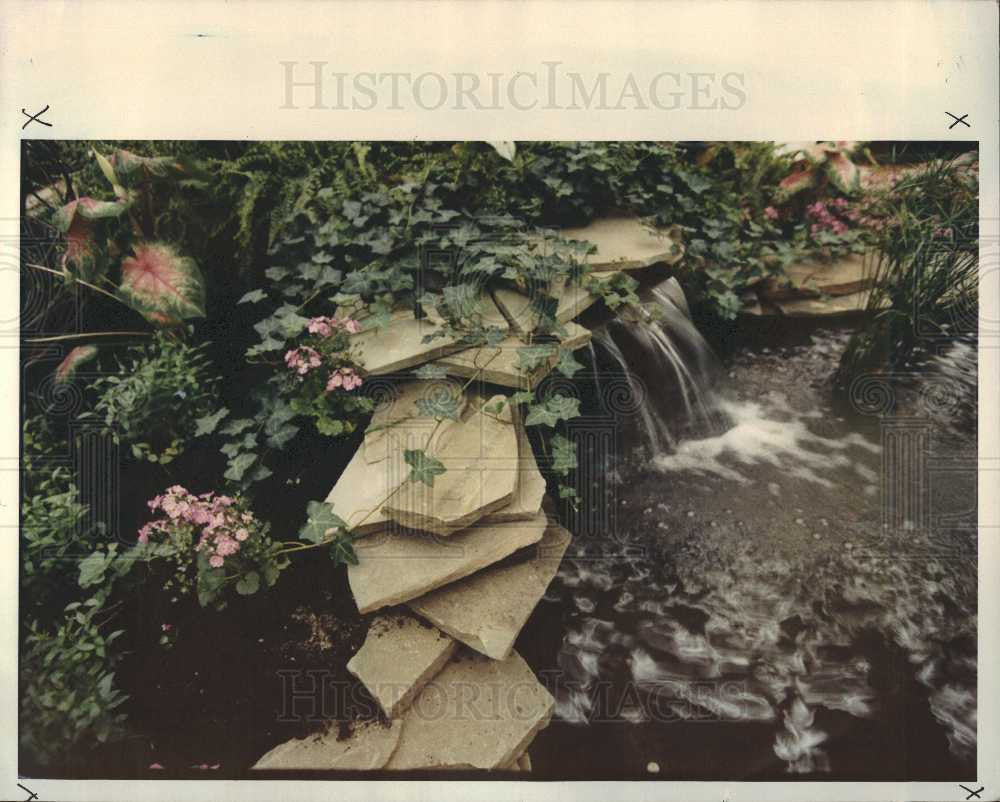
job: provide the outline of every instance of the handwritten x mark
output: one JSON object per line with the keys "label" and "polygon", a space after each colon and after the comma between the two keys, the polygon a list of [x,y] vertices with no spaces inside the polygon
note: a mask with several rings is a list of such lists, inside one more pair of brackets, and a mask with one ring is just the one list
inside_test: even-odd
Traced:
{"label": "handwritten x mark", "polygon": [[48,104],[40,111],[33,115],[29,114],[23,107],[21,110],[22,114],[29,118],[22,126],[22,131],[32,122],[37,122],[48,127],[52,127],[52,124],[39,118],[50,109]]}

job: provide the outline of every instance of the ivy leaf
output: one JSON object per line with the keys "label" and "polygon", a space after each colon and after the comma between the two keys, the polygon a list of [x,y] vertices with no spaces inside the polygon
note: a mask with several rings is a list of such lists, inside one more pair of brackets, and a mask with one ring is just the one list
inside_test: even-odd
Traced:
{"label": "ivy leaf", "polygon": [[573,353],[570,349],[561,349],[560,357],[555,369],[568,378],[572,378],[578,371],[583,369],[583,365],[575,360]]}
{"label": "ivy leaf", "polygon": [[248,303],[257,303],[267,297],[267,293],[261,289],[255,289],[242,296],[237,303],[239,304]]}
{"label": "ivy leaf", "polygon": [[447,370],[443,367],[435,363],[426,363],[414,371],[414,377],[424,380],[436,380],[444,378],[447,374]]}
{"label": "ivy leaf", "polygon": [[230,435],[237,435],[254,425],[254,420],[250,418],[239,418],[230,421],[219,430],[221,434]]}
{"label": "ivy leaf", "polygon": [[459,420],[459,405],[458,396],[445,390],[432,392],[429,397],[424,397],[417,400],[415,405],[421,416],[439,419]]}
{"label": "ivy leaf", "polygon": [[251,571],[240,577],[235,586],[236,591],[241,595],[252,595],[258,591],[260,584],[260,576],[256,571]]}
{"label": "ivy leaf", "polygon": [[329,530],[338,529],[346,532],[348,528],[347,523],[334,513],[332,505],[326,502],[314,501],[309,501],[307,508],[307,522],[304,528],[299,533],[301,538],[310,542],[319,543],[325,540]]}
{"label": "ivy leaf", "polygon": [[218,426],[219,422],[229,414],[228,408],[223,407],[215,412],[206,415],[195,420],[196,426],[194,436],[196,437],[213,433]]}
{"label": "ivy leaf", "polygon": [[479,289],[473,284],[460,284],[453,286],[445,286],[442,291],[444,302],[449,312],[457,318],[465,320],[472,317],[480,311],[480,296]]}
{"label": "ivy leaf", "polygon": [[557,346],[553,344],[542,344],[522,347],[517,349],[518,362],[517,366],[519,370],[530,373],[546,362],[557,353]]}
{"label": "ivy leaf", "polygon": [[300,430],[300,426],[290,423],[286,423],[274,431],[268,433],[266,439],[267,445],[272,448],[280,450],[297,435]]}
{"label": "ivy leaf", "polygon": [[238,482],[242,480],[245,473],[257,460],[257,454],[253,453],[241,453],[229,460],[227,471],[223,474],[225,479]]}
{"label": "ivy leaf", "polygon": [[98,350],[97,346],[88,345],[74,347],[60,363],[55,372],[55,385],[61,386],[69,383],[80,366],[92,360],[97,356]]}
{"label": "ivy leaf", "polygon": [[330,558],[337,564],[341,564],[358,565],[358,558],[354,549],[351,538],[346,535],[341,535],[334,540],[330,547]]}
{"label": "ivy leaf", "polygon": [[579,399],[570,398],[559,394],[553,394],[543,403],[532,406],[525,421],[525,425],[546,425],[554,428],[559,420],[568,420],[578,416],[580,403]]}
{"label": "ivy leaf", "polygon": [[404,461],[411,467],[411,472],[408,478],[412,481],[420,481],[433,488],[434,482],[434,477],[446,472],[444,465],[437,459],[428,455],[422,450],[404,450]]}
{"label": "ivy leaf", "polygon": [[551,467],[554,472],[565,477],[571,471],[578,467],[577,456],[577,444],[573,441],[560,434],[555,434],[551,440],[552,454],[552,460]]}
{"label": "ivy leaf", "polygon": [[122,261],[122,282],[119,288],[119,296],[151,322],[158,325],[175,325],[185,319],[205,316],[205,293],[204,280],[200,270],[193,259],[179,255],[173,246],[162,242],[140,244],[134,248],[134,255]]}

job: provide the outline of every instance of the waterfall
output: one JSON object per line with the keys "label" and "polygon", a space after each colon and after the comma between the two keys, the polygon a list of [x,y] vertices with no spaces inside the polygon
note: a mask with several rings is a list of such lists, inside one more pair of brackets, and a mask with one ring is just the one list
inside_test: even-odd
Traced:
{"label": "waterfall", "polygon": [[624,321],[616,318],[593,332],[593,341],[613,361],[613,369],[623,377],[630,397],[627,404],[608,402],[612,395],[607,377],[603,383],[596,351],[591,345],[596,390],[611,413],[635,415],[645,442],[656,455],[676,446],[678,429],[717,432],[720,422],[711,389],[720,371],[720,363],[708,344],[689,318],[683,297],[675,280],[669,280],[650,291],[643,299],[644,314],[639,320]]}

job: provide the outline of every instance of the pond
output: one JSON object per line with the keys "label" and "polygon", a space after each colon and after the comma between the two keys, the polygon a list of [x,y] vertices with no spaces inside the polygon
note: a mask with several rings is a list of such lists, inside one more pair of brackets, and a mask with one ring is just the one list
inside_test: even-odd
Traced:
{"label": "pond", "polygon": [[[536,778],[810,779],[958,779],[975,776],[976,712],[976,520],[975,345],[962,342],[914,367],[893,384],[878,385],[898,401],[889,412],[872,408],[873,390],[854,404],[836,400],[829,381],[850,334],[850,326],[787,321],[745,328],[745,342],[720,365],[692,329],[655,336],[617,325],[598,336],[589,406],[597,419],[623,364],[633,373],[628,390],[648,395],[651,414],[617,405],[615,445],[603,454],[610,481],[595,481],[613,537],[581,526],[560,571],[517,646],[558,698],[555,720],[531,747]],[[882,478],[918,482],[918,497]]]}

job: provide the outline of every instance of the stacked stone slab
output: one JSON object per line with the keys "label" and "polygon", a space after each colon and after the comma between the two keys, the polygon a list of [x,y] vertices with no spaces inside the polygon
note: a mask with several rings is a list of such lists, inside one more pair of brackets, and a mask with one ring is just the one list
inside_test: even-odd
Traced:
{"label": "stacked stone slab", "polygon": [[[385,713],[385,722],[360,723],[346,735],[338,728],[283,744],[262,756],[255,770],[341,769],[418,771],[440,769],[531,770],[527,747],[552,716],[555,701],[514,648],[516,639],[556,573],[571,536],[544,513],[545,485],[521,421],[504,393],[488,397],[446,378],[438,380],[413,380],[388,384],[359,449],[326,499],[356,534],[357,564],[348,567],[348,582],[361,614],[379,611],[361,648],[347,666]],[[381,376],[434,360],[448,375],[514,389],[531,389],[554,367],[556,356],[527,375],[517,367],[517,350],[535,341],[539,321],[529,296],[509,287],[483,299],[485,319],[510,334],[499,346],[465,349],[447,336],[424,342],[443,322],[399,312],[387,325],[355,336],[368,376]],[[628,218],[613,218],[563,235],[592,242],[591,275],[596,281],[610,281],[619,271],[678,261],[682,253],[675,232],[657,233]],[[557,296],[560,347],[574,349],[588,343],[591,333],[571,321],[597,298],[576,285],[549,288]],[[429,484],[412,478],[403,453],[415,448],[439,460],[446,469]]]}
{"label": "stacked stone slab", "polygon": [[871,272],[866,266],[864,255],[853,254],[830,262],[807,260],[786,267],[784,277],[766,279],[743,296],[743,313],[756,316],[777,316],[800,317],[834,316],[862,312],[867,308],[873,283]]}

